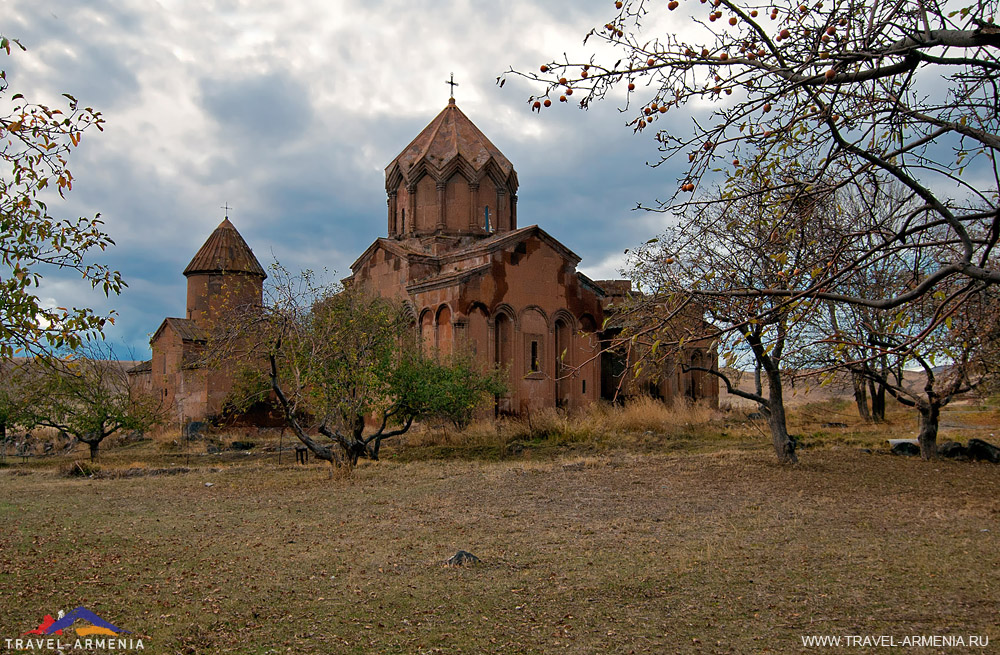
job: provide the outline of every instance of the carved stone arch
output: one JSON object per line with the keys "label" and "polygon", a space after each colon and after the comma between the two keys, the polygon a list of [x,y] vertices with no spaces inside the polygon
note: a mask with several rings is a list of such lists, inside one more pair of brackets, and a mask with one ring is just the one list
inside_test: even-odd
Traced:
{"label": "carved stone arch", "polygon": [[544,310],[536,305],[527,305],[519,313],[519,339],[522,352],[521,357],[525,376],[534,379],[542,379],[553,376],[553,369],[554,359],[551,355],[552,345],[552,323]]}
{"label": "carved stone arch", "polygon": [[403,183],[404,177],[397,162],[394,162],[386,174],[386,181],[385,186],[388,193],[394,192]]}
{"label": "carved stone arch", "polygon": [[490,332],[492,336],[492,365],[498,369],[506,372],[508,392],[495,398],[497,415],[508,414],[514,410],[513,404],[516,392],[516,381],[522,374],[515,352],[517,339],[516,315],[509,305],[503,304],[496,308],[489,319]]}
{"label": "carved stone arch", "polygon": [[475,302],[468,308],[467,314],[465,347],[471,356],[486,369],[491,366],[493,357],[489,355],[491,342],[490,334],[491,330],[490,323],[490,315],[487,307],[483,303]]}
{"label": "carved stone arch", "polygon": [[552,319],[553,349],[550,355],[552,362],[552,374],[554,381],[555,402],[558,408],[566,408],[570,407],[574,380],[576,376],[574,368],[577,363],[576,351],[575,326],[576,322],[571,313],[561,308],[554,313]]}
{"label": "carved stone arch", "polygon": [[447,312],[447,316],[449,321],[453,320],[455,314],[448,302],[439,304],[435,310],[435,324],[439,323],[442,312]]}
{"label": "carved stone arch", "polygon": [[563,308],[560,308],[553,313],[552,320],[553,327],[557,321],[563,321],[569,328],[572,332],[576,332],[577,328],[577,322],[575,317],[567,310]]}
{"label": "carved stone arch", "polygon": [[475,167],[471,164],[463,157],[457,157],[456,162],[457,168],[462,174],[469,184],[477,183],[477,173]]}
{"label": "carved stone arch", "polygon": [[506,303],[501,303],[494,308],[492,312],[489,313],[490,319],[490,325],[493,326],[497,318],[502,315],[507,317],[512,323],[512,324],[516,330],[519,324],[518,313],[514,310],[512,306]]}
{"label": "carved stone arch", "polygon": [[603,362],[605,358],[601,351],[602,345],[600,338],[600,325],[591,313],[583,313],[578,320],[578,330],[576,334],[577,358],[577,366],[579,367],[580,377],[578,389],[583,402],[601,397],[602,392],[602,384]]}
{"label": "carved stone arch", "polygon": [[511,184],[511,174],[503,170],[491,157],[481,169],[484,173],[490,177],[498,189],[501,188],[511,193],[516,193],[516,184]]}
{"label": "carved stone arch", "polygon": [[402,304],[404,314],[407,318],[410,325],[415,327],[419,326],[418,314],[417,313],[416,308],[411,300],[405,299]]}
{"label": "carved stone arch", "polygon": [[407,171],[404,177],[408,187],[415,187],[422,178],[429,173],[426,163],[422,160],[420,160]]}
{"label": "carved stone arch", "polygon": [[508,185],[511,189],[515,195],[519,185],[517,174],[516,171],[512,170],[508,177]]}
{"label": "carved stone arch", "polygon": [[463,157],[459,156],[447,163],[440,171],[440,179],[446,182],[450,182],[452,177],[456,174],[460,174],[464,178],[467,183],[471,183],[475,177],[475,170]]}
{"label": "carved stone arch", "polygon": [[550,331],[553,324],[546,312],[538,305],[533,304],[523,307],[519,313],[519,322],[523,323],[523,318],[528,312],[533,311],[539,313],[544,321],[546,330]]}

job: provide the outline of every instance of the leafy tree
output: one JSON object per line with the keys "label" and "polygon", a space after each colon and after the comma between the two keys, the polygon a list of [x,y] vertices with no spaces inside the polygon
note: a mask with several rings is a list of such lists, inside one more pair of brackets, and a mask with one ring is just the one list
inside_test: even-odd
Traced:
{"label": "leafy tree", "polygon": [[425,417],[450,421],[458,429],[466,427],[485,398],[507,393],[506,377],[499,370],[481,371],[467,353],[460,352],[450,355],[436,354],[432,356],[414,348],[404,352],[392,378],[393,388],[400,398],[405,399],[411,410]]}
{"label": "leafy tree", "polygon": [[[68,166],[68,158],[73,148],[79,145],[84,132],[92,127],[102,131],[104,120],[100,112],[80,106],[76,99],[65,93],[65,109],[29,102],[21,93],[12,93],[5,69],[0,69],[0,159],[5,169],[0,177],[0,356],[8,357],[19,351],[28,352],[79,346],[84,338],[99,333],[111,318],[98,315],[88,308],[43,307],[37,291],[45,270],[74,270],[92,285],[107,294],[119,292],[124,285],[119,273],[99,264],[88,263],[87,256],[92,251],[105,249],[115,243],[103,231],[103,224],[99,217],[62,220],[50,216],[48,202],[51,198],[63,198],[72,188],[74,178]],[[12,47],[24,49],[16,40],[0,37],[0,49],[10,56]]]}
{"label": "leafy tree", "polygon": [[[903,0],[891,3],[857,0],[808,3],[717,0],[712,2],[623,0],[606,26],[590,31],[585,41],[603,43],[592,55],[574,63],[567,58],[542,65],[539,73],[518,73],[538,82],[545,90],[529,100],[539,112],[553,100],[579,99],[582,107],[604,97],[626,97],[624,109],[634,130],[654,133],[665,158],[686,157],[687,169],[678,181],[677,193],[658,207],[685,212],[707,204],[777,193],[808,195],[831,186],[864,197],[876,183],[894,180],[918,201],[913,210],[867,248],[799,284],[758,289],[758,293],[791,299],[804,295],[889,309],[923,296],[952,276],[991,283],[1000,282],[1000,274],[990,257],[1000,235],[998,200],[1000,133],[1000,91],[994,82],[1000,69],[1000,29],[991,21],[998,8],[997,0],[981,0],[959,8],[934,0]],[[846,276],[886,253],[943,242],[949,246],[949,255],[906,290],[890,297],[870,298],[842,286]],[[690,14],[691,20],[680,33],[649,34],[644,26],[667,11]],[[690,104],[697,118],[690,130],[656,129],[657,121]],[[788,160],[802,165],[793,182],[777,174]],[[725,194],[690,195],[716,179]],[[710,117],[697,112],[706,104],[715,108]]]}
{"label": "leafy tree", "polygon": [[118,432],[133,431],[144,432],[163,421],[163,413],[159,398],[146,390],[127,374],[125,365],[117,359],[112,348],[102,347],[99,342],[90,344],[65,358],[51,357],[34,359],[25,378],[25,389],[33,399],[28,411],[29,421],[35,425],[51,427],[64,432],[89,446],[91,459],[97,459],[100,445],[104,439]]}
{"label": "leafy tree", "polygon": [[[459,423],[467,421],[476,406],[489,394],[502,392],[501,375],[478,372],[463,358],[443,359],[422,352],[411,319],[400,303],[369,294],[364,288],[317,285],[309,272],[296,279],[276,265],[270,301],[263,307],[228,323],[234,329],[220,332],[209,346],[211,364],[228,369],[241,366],[269,377],[270,387],[289,427],[316,457],[332,464],[354,466],[360,458],[378,459],[382,441],[406,433],[415,421],[423,417],[443,417]],[[314,430],[327,439],[331,446],[317,440],[310,432]],[[246,395],[247,400],[260,399],[259,392]],[[259,389],[259,385],[244,383],[247,389]]]}
{"label": "leafy tree", "polygon": [[0,386],[0,447],[4,456],[6,455],[8,440],[8,430],[16,426],[24,428],[31,428],[29,409],[33,400],[26,394],[24,379],[24,367],[20,361],[9,359],[0,359],[0,379],[4,380]]}

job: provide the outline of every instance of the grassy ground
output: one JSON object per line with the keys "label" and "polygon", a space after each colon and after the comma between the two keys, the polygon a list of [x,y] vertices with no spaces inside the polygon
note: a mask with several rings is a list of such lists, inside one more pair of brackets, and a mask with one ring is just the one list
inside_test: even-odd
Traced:
{"label": "grassy ground", "polygon": [[[466,452],[455,436],[419,434],[387,460],[329,480],[325,465],[277,465],[275,453],[200,455],[149,442],[107,451],[103,473],[186,467],[182,474],[73,479],[60,476],[58,458],[0,468],[0,644],[36,626],[44,614],[85,605],[109,621],[142,635],[149,653],[717,653],[859,652],[858,648],[803,648],[802,635],[983,635],[1000,644],[1000,470],[996,465],[950,461],[926,462],[859,450],[913,429],[905,418],[870,434],[856,424],[825,429],[806,411],[797,414],[796,428],[808,444],[797,467],[778,466],[753,425],[722,414],[602,440],[581,435],[533,437],[516,426],[480,430]],[[961,422],[984,436],[997,424],[992,410],[973,411]],[[480,556],[481,565],[447,568],[442,562],[461,548]],[[945,648],[918,652],[971,652]]]}

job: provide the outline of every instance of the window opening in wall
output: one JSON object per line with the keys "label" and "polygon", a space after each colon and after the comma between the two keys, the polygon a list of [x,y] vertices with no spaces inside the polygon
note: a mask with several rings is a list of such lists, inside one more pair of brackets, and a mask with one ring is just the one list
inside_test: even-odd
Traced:
{"label": "window opening in wall", "polygon": [[490,217],[490,212],[489,207],[487,204],[484,208],[484,227],[486,232],[489,233],[491,232]]}
{"label": "window opening in wall", "polygon": [[538,341],[531,341],[530,360],[530,372],[539,372],[538,349]]}
{"label": "window opening in wall", "polygon": [[401,209],[401,219],[400,232],[405,232],[405,209]]}
{"label": "window opening in wall", "polygon": [[586,380],[582,380],[582,393],[585,394],[586,394]]}

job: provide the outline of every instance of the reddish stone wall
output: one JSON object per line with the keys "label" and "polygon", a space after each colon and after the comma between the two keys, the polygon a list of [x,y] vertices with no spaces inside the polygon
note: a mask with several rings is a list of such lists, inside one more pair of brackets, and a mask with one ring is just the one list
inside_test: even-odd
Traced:
{"label": "reddish stone wall", "polygon": [[[600,397],[599,364],[595,358],[597,341],[594,331],[603,314],[595,291],[583,288],[573,267],[563,255],[534,236],[507,250],[495,252],[490,258],[493,264],[488,274],[416,293],[411,299],[417,311],[419,331],[426,350],[448,353],[457,348],[465,348],[474,353],[483,369],[498,365],[509,371],[510,394],[499,403],[501,411],[522,413],[552,406],[580,407]],[[385,277],[385,264],[378,265],[379,256],[374,255],[356,272],[355,280],[372,283]],[[382,293],[377,283],[372,287]]]}
{"label": "reddish stone wall", "polygon": [[200,346],[190,342],[184,342],[168,323],[158,334],[156,339],[152,342],[152,362],[151,385],[164,407],[168,408],[167,415],[168,423],[183,422],[202,419],[212,412],[207,409],[208,397],[205,373],[201,370],[184,367],[184,362],[195,357]]}
{"label": "reddish stone wall", "polygon": [[455,173],[443,184],[439,184],[431,175],[423,175],[412,189],[401,182],[395,191],[395,197],[390,193],[387,203],[390,215],[388,236],[393,237],[402,235],[411,236],[424,236],[440,233],[455,235],[484,235],[487,210],[489,214],[490,232],[505,232],[516,228],[515,210],[516,198],[512,190],[497,186],[490,177],[486,176],[477,183],[469,182],[462,173]]}
{"label": "reddish stone wall", "polygon": [[194,274],[188,276],[187,293],[187,318],[194,320],[203,328],[209,328],[216,319],[224,319],[231,313],[249,305],[261,305],[263,281],[260,277],[237,274]]}

